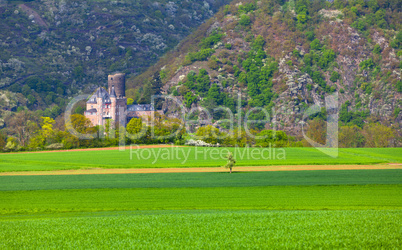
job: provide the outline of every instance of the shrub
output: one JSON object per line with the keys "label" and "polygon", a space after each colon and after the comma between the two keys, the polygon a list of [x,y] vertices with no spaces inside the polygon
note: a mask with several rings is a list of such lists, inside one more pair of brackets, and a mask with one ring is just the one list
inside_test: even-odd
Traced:
{"label": "shrub", "polygon": [[240,19],[239,22],[239,24],[243,26],[247,26],[251,24],[251,20],[250,17],[244,14],[243,14]]}
{"label": "shrub", "polygon": [[402,81],[398,81],[396,85],[396,88],[398,92],[402,93]]}
{"label": "shrub", "polygon": [[322,56],[321,57],[318,62],[318,64],[322,69],[326,69],[331,62],[334,61],[335,57],[335,52],[333,50],[329,49],[324,51]]}
{"label": "shrub", "polygon": [[359,66],[362,67],[360,68],[364,70],[366,69],[370,69],[374,67],[374,63],[372,59],[371,58],[366,60],[365,60],[360,63]]}
{"label": "shrub", "polygon": [[188,53],[185,59],[185,64],[190,64],[191,62],[198,61],[204,61],[215,52],[213,49],[209,49],[210,48],[206,49],[202,49],[198,52],[192,52]]}
{"label": "shrub", "polygon": [[313,41],[315,37],[315,35],[313,31],[307,31],[305,34],[306,38],[310,41]]}
{"label": "shrub", "polygon": [[380,54],[382,50],[380,45],[378,44],[377,43],[374,47],[373,52],[375,54]]}
{"label": "shrub", "polygon": [[320,43],[319,39],[314,39],[310,44],[310,48],[313,50],[321,50],[322,46]]}
{"label": "shrub", "polygon": [[331,75],[330,79],[332,82],[336,82],[339,78],[340,80],[340,75],[337,71],[333,71]]}

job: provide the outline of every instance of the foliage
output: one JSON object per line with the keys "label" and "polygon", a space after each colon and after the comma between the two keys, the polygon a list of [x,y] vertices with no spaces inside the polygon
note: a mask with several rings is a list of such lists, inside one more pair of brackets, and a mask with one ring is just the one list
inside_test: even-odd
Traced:
{"label": "foliage", "polygon": [[215,51],[212,49],[208,48],[206,49],[202,49],[198,52],[191,52],[187,55],[185,60],[185,64],[189,64],[196,61],[204,61],[208,59]]}
{"label": "foliage", "polygon": [[209,125],[206,126],[197,128],[196,135],[197,139],[200,139],[206,142],[207,143],[216,144],[220,142],[221,133],[218,128]]}
{"label": "foliage", "polygon": [[310,48],[313,50],[321,50],[322,46],[319,39],[317,39],[317,38],[313,40],[310,44]]}
{"label": "foliage", "polygon": [[363,61],[358,65],[362,68],[361,69],[365,70],[372,69],[375,65],[372,59],[373,58],[369,58],[369,59]]}
{"label": "foliage", "polygon": [[287,134],[283,131],[263,130],[258,134],[257,133],[258,138],[262,138],[256,140],[256,144],[257,146],[266,147],[286,147],[288,143],[288,138]]}
{"label": "foliage", "polygon": [[340,79],[341,76],[340,75],[337,71],[333,71],[331,74],[330,80],[333,82],[335,82]]}
{"label": "foliage", "polygon": [[359,111],[353,112],[355,111],[350,111],[349,112],[348,107],[352,104],[348,101],[343,104],[342,103],[341,109],[339,113],[339,120],[345,124],[354,125],[359,126],[357,127],[363,128],[364,124],[364,122],[363,120],[368,117],[369,113],[366,111]]}
{"label": "foliage", "polygon": [[[48,105],[57,104],[64,109],[66,97],[71,97],[79,91],[86,92],[92,87],[93,83],[101,84],[109,72],[118,71],[134,75],[141,73],[169,50],[174,48],[179,42],[216,13],[220,7],[231,2],[227,0],[212,1],[207,4],[196,1],[185,1],[167,2],[158,0],[153,4],[143,0],[133,2],[125,1],[118,4],[102,1],[91,0],[83,2],[63,2],[60,6],[49,8],[47,2],[29,1],[10,1],[6,5],[2,5],[0,31],[0,41],[7,40],[0,56],[1,63],[9,66],[0,68],[2,78],[10,78],[12,85],[1,83],[1,87],[9,87],[12,91],[19,92],[26,86],[25,91],[30,97],[30,102],[27,106],[30,110],[43,109]],[[29,2],[23,8],[18,6],[24,2]],[[130,16],[136,18],[124,18]]]}
{"label": "foliage", "polygon": [[366,143],[365,146],[368,147],[388,147],[390,143],[390,139],[392,139],[394,135],[393,134],[392,129],[383,125],[379,124],[369,124],[364,126],[364,129],[363,133],[365,138]]}
{"label": "foliage", "polygon": [[132,118],[127,125],[127,127],[126,128],[128,133],[132,135],[135,135],[139,133],[143,130],[143,126],[142,119],[140,118]]}
{"label": "foliage", "polygon": [[376,44],[373,49],[373,53],[376,54],[381,54],[382,50],[380,45],[378,44]]}
{"label": "foliage", "polygon": [[397,81],[396,86],[397,91],[400,93],[402,93],[402,81],[400,80],[401,81]]}
{"label": "foliage", "polygon": [[249,26],[251,24],[251,20],[249,16],[244,14],[242,15],[241,16],[239,22],[240,25],[245,26]]}
{"label": "foliage", "polygon": [[205,38],[204,37],[200,43],[201,50],[202,49],[206,49],[211,48],[219,42],[221,41],[224,36],[224,34],[216,30],[214,30],[211,34],[211,35]]}
{"label": "foliage", "polygon": [[362,129],[355,125],[351,125],[353,126],[343,126],[340,128],[339,135],[339,145],[340,147],[349,148],[363,147],[365,144],[365,139],[362,133]]}
{"label": "foliage", "polygon": [[233,154],[229,152],[227,156],[226,155],[227,159],[227,163],[224,167],[230,170],[230,173],[232,173],[232,170],[236,163],[236,161],[233,157]]}

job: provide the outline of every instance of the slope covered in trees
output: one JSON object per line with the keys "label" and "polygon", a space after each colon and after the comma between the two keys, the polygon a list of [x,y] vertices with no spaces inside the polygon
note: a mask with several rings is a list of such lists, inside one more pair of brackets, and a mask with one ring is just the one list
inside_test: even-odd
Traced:
{"label": "slope covered in trees", "polygon": [[157,61],[159,57],[174,47],[197,27],[212,16],[223,5],[231,0],[183,1],[140,0],[136,1],[102,1],[92,0],[78,1],[51,0],[35,1],[8,1],[0,0],[0,90],[8,90],[22,95],[11,94],[13,99],[18,99],[18,105],[7,105],[2,102],[1,107],[14,110],[21,106],[25,106],[32,110],[45,108],[53,104],[63,107],[67,97],[71,97],[82,91],[87,93],[99,86],[104,86],[107,75],[116,71],[124,72],[130,75],[137,75]]}
{"label": "slope covered in trees", "polygon": [[[227,107],[239,117],[238,111],[243,114],[254,107],[262,107],[269,111],[271,116],[276,115],[276,120],[263,124],[256,125],[256,129],[270,128],[274,126],[300,138],[303,112],[314,104],[324,108],[326,96],[336,93],[339,95],[339,118],[343,137],[352,130],[356,131],[357,136],[369,138],[370,132],[377,124],[389,129],[380,130],[392,145],[400,145],[401,126],[402,114],[400,113],[402,85],[401,75],[402,61],[402,5],[400,1],[365,0],[341,1],[300,0],[296,1],[265,0],[235,2],[227,6],[183,42],[177,50],[168,54],[141,76],[130,80],[133,88],[128,92],[135,100],[146,95],[145,90],[150,87],[139,83],[159,70],[164,86],[165,93],[180,98],[188,112],[192,108],[203,107],[213,113],[213,118],[209,123],[218,126],[217,120],[227,118],[223,112],[212,112],[217,107]],[[327,118],[325,110],[309,118],[319,124]],[[174,105],[166,105],[164,112],[175,116]],[[262,112],[253,112],[250,117],[257,119],[267,118]],[[313,134],[312,137],[319,138],[325,143],[325,136]],[[370,146],[368,142],[360,142],[360,146]],[[195,116],[202,118],[204,114],[195,112]],[[239,93],[243,98],[238,101]],[[324,133],[326,128],[321,126]]]}

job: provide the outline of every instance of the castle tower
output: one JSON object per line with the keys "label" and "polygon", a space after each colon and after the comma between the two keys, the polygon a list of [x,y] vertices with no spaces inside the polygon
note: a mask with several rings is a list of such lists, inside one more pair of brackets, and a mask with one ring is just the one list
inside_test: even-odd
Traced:
{"label": "castle tower", "polygon": [[117,99],[120,99],[125,98],[125,74],[123,73],[116,73],[118,74],[110,75],[108,77],[108,90],[109,94],[111,94],[112,88],[113,86],[115,91]]}

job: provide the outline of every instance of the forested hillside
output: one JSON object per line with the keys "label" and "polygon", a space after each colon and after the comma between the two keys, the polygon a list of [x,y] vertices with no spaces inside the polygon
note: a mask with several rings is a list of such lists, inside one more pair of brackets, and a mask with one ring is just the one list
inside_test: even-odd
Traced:
{"label": "forested hillside", "polygon": [[[365,0],[346,1],[338,0],[333,2],[300,0],[296,1],[263,0],[234,2],[226,7],[184,42],[185,48],[162,58],[157,65],[141,76],[131,79],[133,86],[138,86],[140,81],[158,71],[160,77],[165,84],[165,92],[182,100],[188,112],[191,108],[204,107],[213,113],[213,118],[209,123],[219,127],[217,120],[227,118],[224,112],[213,112],[214,108],[221,106],[228,107],[237,115],[238,105],[237,97],[240,92],[242,96],[240,109],[243,114],[252,108],[263,107],[271,112],[273,107],[276,112],[276,121],[258,125],[257,129],[268,129],[274,126],[300,138],[301,121],[304,110],[316,103],[325,108],[325,96],[335,93],[339,93],[339,103],[340,135],[348,146],[375,146],[374,136],[382,137],[396,145],[400,144],[402,91],[401,71],[402,63],[402,5],[401,1]],[[310,118],[317,118],[310,122],[317,133],[309,134],[319,141],[325,143],[325,120],[327,115],[324,111]],[[130,96],[139,101],[150,92],[151,82],[147,86],[129,90]],[[166,105],[164,111],[168,114],[175,115],[176,111],[174,105]],[[263,112],[254,112],[250,117],[264,120]],[[206,118],[202,113],[194,112],[196,119]]]}
{"label": "forested hillside", "polygon": [[221,6],[230,2],[230,0],[208,0],[204,1],[188,0],[184,1],[140,0],[105,1],[92,0],[78,1],[70,0],[12,1],[0,0],[0,95],[4,96],[0,103],[0,109],[15,110],[19,107],[27,107],[32,110],[43,109],[54,104],[64,108],[66,97],[70,97],[81,91],[87,93],[96,87],[105,85],[107,74],[119,71],[132,75],[137,75],[156,62],[159,57],[174,47],[197,27],[213,15]]}
{"label": "forested hillside", "polygon": [[[289,0],[232,1],[173,48],[186,33],[213,13],[204,9],[214,10],[226,1],[208,2],[175,1],[192,10],[177,8],[175,13],[170,11],[171,2],[129,1],[125,2],[89,1],[45,1],[34,1],[18,7],[21,2],[2,3],[0,11],[5,22],[0,24],[2,29],[12,27],[12,33],[0,33],[2,64],[1,72],[4,88],[10,90],[0,92],[4,127],[0,132],[0,147],[7,151],[30,149],[88,147],[117,145],[118,141],[114,135],[103,140],[80,140],[67,132],[60,107],[80,90],[87,91],[105,83],[106,74],[116,70],[129,73],[126,93],[132,103],[150,103],[152,94],[162,93],[178,99],[184,106],[186,119],[204,122],[187,128],[168,140],[151,139],[150,134],[140,140],[126,139],[128,143],[173,143],[182,144],[189,141],[194,145],[216,145],[309,146],[302,136],[301,127],[307,122],[307,136],[322,144],[326,142],[326,122],[328,115],[325,109],[325,97],[337,93],[339,97],[339,104],[336,110],[339,114],[339,147],[388,147],[402,146],[402,115],[400,111],[402,103],[402,2],[398,0],[334,0]],[[179,126],[181,110],[171,102],[159,103],[163,115],[157,118],[157,135],[166,135]],[[91,128],[90,123],[82,114],[82,108],[77,107],[71,125],[81,132],[96,132],[103,137],[100,127]],[[251,134],[264,136],[263,140],[256,140],[237,125],[243,123],[248,112],[250,120],[267,120],[251,125]],[[221,121],[231,116],[221,108],[230,109],[234,115],[234,128],[239,136],[225,137],[230,132],[230,124]],[[134,118],[126,130],[135,132],[147,123]],[[303,120],[304,112],[314,105],[318,105],[320,112]],[[204,137],[203,143],[188,140],[189,132]],[[27,16],[25,6],[40,12],[39,17],[34,13]],[[25,24],[11,25],[11,19],[25,20]],[[24,111],[25,106],[32,109],[47,107],[44,111]],[[54,27],[81,27],[59,31]],[[213,116],[208,118],[201,108],[208,110]],[[81,11],[73,18],[67,18],[78,9]],[[212,134],[221,135],[227,139],[217,139]],[[139,19],[131,19],[127,16],[133,13]],[[145,9],[135,9],[136,3]],[[4,109],[18,110],[14,114]],[[269,112],[268,116],[257,107]],[[275,136],[272,129],[280,130]]]}

